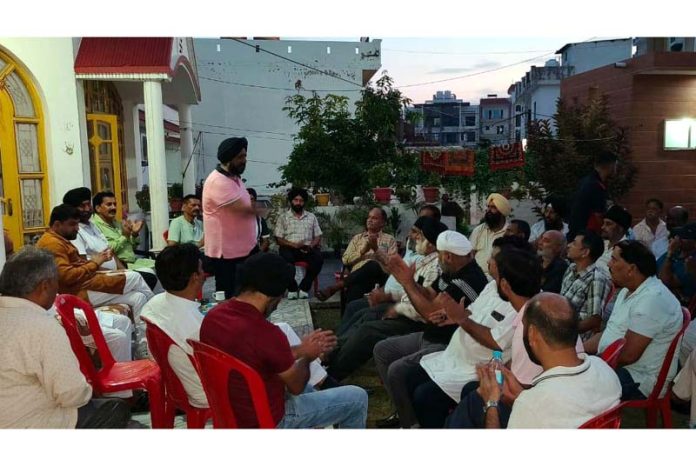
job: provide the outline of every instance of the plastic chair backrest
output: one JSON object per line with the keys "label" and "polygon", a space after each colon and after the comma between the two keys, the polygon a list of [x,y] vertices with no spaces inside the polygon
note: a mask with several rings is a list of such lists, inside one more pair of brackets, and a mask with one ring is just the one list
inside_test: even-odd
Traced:
{"label": "plastic chair backrest", "polygon": [[212,412],[213,423],[216,428],[237,428],[238,424],[234,415],[234,411],[229,398],[229,375],[233,370],[242,376],[248,387],[258,422],[259,428],[275,428],[276,424],[273,419],[264,383],[256,371],[238,359],[209,345],[188,338],[187,342],[194,348],[194,361]]}
{"label": "plastic chair backrest", "polygon": [[616,429],[620,428],[621,420],[621,411],[625,403],[619,403],[618,405],[608,411],[599,415],[594,418],[589,420],[579,427],[579,429]]}
{"label": "plastic chair backrest", "polygon": [[[114,359],[102,333],[97,316],[90,304],[74,295],[60,294],[56,298],[54,303],[73,350],[79,362],[81,370],[85,376],[89,383],[93,383],[96,379],[99,372],[110,369],[115,363]],[[102,363],[102,369],[96,368],[83,342],[76,321],[75,312],[76,307],[84,312],[89,328],[94,340],[98,354]]]}
{"label": "plastic chair backrest", "polygon": [[[146,318],[140,317],[146,324],[146,334],[149,350],[160,368],[165,385],[167,398],[184,407],[189,406],[188,396],[179,378],[169,364],[168,357],[170,347],[176,344],[165,332]],[[189,357],[193,366],[193,358]]]}
{"label": "plastic chair backrest", "polygon": [[647,400],[655,400],[659,399],[672,363],[675,352],[683,334],[690,323],[691,319],[688,309],[682,307],[683,317],[683,324],[679,332],[675,336],[669,347],[657,378],[657,380],[652,392],[647,398]]}
{"label": "plastic chair backrest", "polygon": [[625,345],[626,341],[623,337],[615,341],[605,348],[601,355],[601,359],[603,360],[613,369],[617,368],[618,359],[621,352]]}

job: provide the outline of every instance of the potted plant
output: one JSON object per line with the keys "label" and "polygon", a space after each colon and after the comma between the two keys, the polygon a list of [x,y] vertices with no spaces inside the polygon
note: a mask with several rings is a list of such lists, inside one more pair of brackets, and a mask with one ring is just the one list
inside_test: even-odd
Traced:
{"label": "potted plant", "polygon": [[144,184],[141,190],[136,192],[135,195],[137,204],[142,211],[146,213],[146,212],[150,212],[150,201],[149,186],[146,184]]}
{"label": "potted plant", "polygon": [[183,185],[180,183],[174,183],[168,187],[168,194],[170,209],[173,212],[180,212],[182,208],[183,204]]}
{"label": "potted plant", "polygon": [[372,191],[375,198],[375,201],[381,204],[388,204],[391,199],[392,190],[391,187],[393,176],[389,163],[382,163],[374,166],[368,171],[368,179],[371,186],[373,186]]}
{"label": "potted plant", "polygon": [[330,199],[330,195],[329,193],[324,191],[325,190],[319,190],[319,192],[318,192],[314,195],[317,207],[318,206],[328,206],[329,201]]}

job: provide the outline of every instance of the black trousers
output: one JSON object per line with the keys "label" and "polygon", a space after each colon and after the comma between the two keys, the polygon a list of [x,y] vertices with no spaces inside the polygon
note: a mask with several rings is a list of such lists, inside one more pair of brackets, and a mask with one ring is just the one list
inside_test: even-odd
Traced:
{"label": "black trousers", "polygon": [[140,270],[136,270],[136,272],[140,274],[150,289],[154,291],[154,289],[156,285],[158,280],[156,275],[151,273]]}
{"label": "black trousers", "polygon": [[242,272],[242,264],[250,257],[259,251],[258,246],[248,254],[249,255],[239,258],[228,259],[224,258],[215,258],[209,257],[208,259],[214,273],[216,286],[216,291],[225,291],[225,299],[229,299],[237,295]]}
{"label": "black trousers", "polygon": [[[420,426],[423,428],[443,428],[448,415],[457,407],[457,403],[448,395],[433,381],[430,378],[422,367],[418,367],[420,374],[409,374],[408,384],[414,409]],[[421,376],[425,375],[426,379]]]}
{"label": "black trousers", "polygon": [[[280,246],[279,251],[280,256],[284,258],[288,262],[292,264],[296,262],[306,262],[308,265],[304,278],[299,285],[299,289],[305,292],[309,291],[315,278],[318,276],[323,266],[323,259],[320,250],[316,248],[311,248],[308,253],[300,250],[283,246]],[[298,290],[298,284],[293,280],[289,286],[289,292],[295,292]]]}
{"label": "black trousers", "polygon": [[[447,418],[445,425],[446,428],[485,428],[485,419],[483,409],[485,402],[476,391],[480,383],[476,381],[468,384],[463,387],[461,395],[461,400],[454,411]],[[502,399],[497,406],[498,414],[501,428],[507,428],[507,426],[511,412],[511,407],[502,402]]]}
{"label": "black trousers", "polygon": [[119,429],[126,428],[131,417],[130,408],[125,401],[118,399],[92,399],[85,405],[78,409],[77,429]]}
{"label": "black trousers", "polygon": [[345,335],[354,328],[368,321],[380,320],[386,311],[394,303],[381,303],[369,308],[369,304],[366,298],[361,299],[351,302],[346,308],[345,312],[341,318],[341,321],[335,333],[340,338]]}
{"label": "black trousers", "polygon": [[389,337],[421,331],[425,327],[423,323],[414,321],[402,316],[393,319],[368,321],[356,327],[351,328],[347,333],[339,337],[339,346],[332,352],[329,362],[328,374],[340,381],[362,366],[366,362],[371,359],[374,347],[377,343]]}
{"label": "black trousers", "polygon": [[376,285],[384,286],[388,278],[388,274],[382,270],[381,266],[376,261],[369,261],[359,269],[349,274],[344,283],[345,293],[345,303],[349,303],[355,300],[363,298],[364,294],[368,293],[374,289]]}

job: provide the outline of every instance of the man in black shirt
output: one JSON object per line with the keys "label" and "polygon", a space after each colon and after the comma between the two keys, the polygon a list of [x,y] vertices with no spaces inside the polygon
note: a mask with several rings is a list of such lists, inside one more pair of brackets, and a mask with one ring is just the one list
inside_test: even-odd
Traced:
{"label": "man in black shirt", "polygon": [[573,240],[579,231],[588,230],[600,233],[602,221],[602,216],[606,210],[607,196],[607,181],[616,171],[617,158],[614,153],[605,150],[598,153],[594,159],[594,166],[592,172],[580,180],[579,187],[575,195],[572,205],[569,222],[569,230],[566,236],[569,241]]}
{"label": "man in black shirt", "polygon": [[537,250],[538,255],[541,257],[543,270],[542,275],[542,290],[547,292],[560,293],[563,277],[568,267],[568,263],[564,257],[567,245],[566,239],[562,232],[555,230],[549,230],[542,235],[538,243]]}

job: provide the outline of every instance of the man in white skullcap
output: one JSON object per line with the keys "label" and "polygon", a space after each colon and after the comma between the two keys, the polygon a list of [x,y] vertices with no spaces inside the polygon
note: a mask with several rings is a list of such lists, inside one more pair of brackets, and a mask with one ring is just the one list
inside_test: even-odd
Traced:
{"label": "man in white skullcap", "polygon": [[511,212],[511,207],[509,202],[503,195],[496,193],[491,193],[487,199],[487,209],[482,223],[473,230],[470,236],[470,240],[473,247],[476,262],[483,270],[487,270],[487,264],[490,257],[493,243],[496,239],[504,235],[507,225],[507,218]]}
{"label": "man in white skullcap", "polygon": [[[448,296],[457,303],[461,302],[465,307],[476,300],[487,284],[488,280],[474,258],[472,244],[465,236],[455,231],[445,231],[438,236],[436,244],[442,273],[431,286],[426,288],[415,282],[408,266],[397,256],[389,257],[388,270],[403,286],[414,308],[427,322],[422,332],[388,338],[376,344],[372,355],[384,385],[396,407],[409,404],[409,393],[404,378],[412,366],[418,366],[421,356],[445,349],[458,326],[453,322],[432,323],[430,317],[443,307],[443,298]],[[407,428],[415,423],[414,415],[400,410],[400,422],[402,427]],[[386,418],[380,426],[388,426],[391,422]]]}

